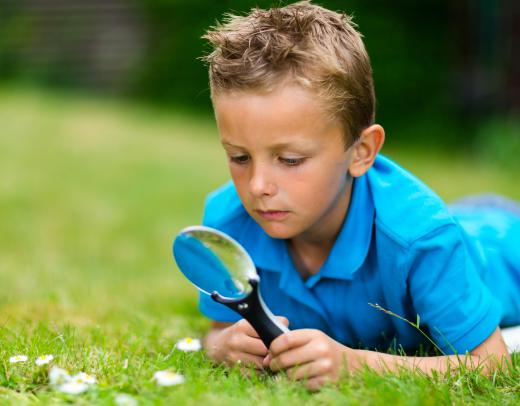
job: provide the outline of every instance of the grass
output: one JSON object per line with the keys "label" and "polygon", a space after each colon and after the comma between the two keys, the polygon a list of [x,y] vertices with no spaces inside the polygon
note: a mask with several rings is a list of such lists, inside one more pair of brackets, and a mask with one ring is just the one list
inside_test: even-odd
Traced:
{"label": "grass", "polygon": [[[117,393],[130,393],[142,404],[281,404],[285,403],[370,404],[518,404],[520,400],[520,368],[488,379],[470,371],[430,378],[408,372],[381,376],[368,371],[314,394],[291,382],[265,375],[243,376],[239,370],[213,366],[201,353],[181,353],[172,349],[177,338],[202,336],[209,323],[196,310],[196,292],[175,268],[171,256],[171,238],[184,226],[199,223],[205,194],[228,179],[224,156],[219,148],[213,119],[171,110],[160,111],[130,104],[88,97],[8,88],[0,92],[0,404],[70,403],[111,405]],[[471,155],[429,147],[392,146],[391,133],[385,152],[425,180],[442,196],[450,200],[465,194],[492,190],[520,199],[520,186],[514,172],[476,160]],[[33,360],[40,354],[54,354],[54,363],[71,371],[85,371],[97,375],[99,384],[81,396],[70,396],[53,391],[47,381],[47,367],[35,367]],[[160,389],[151,379],[154,371],[171,368],[187,376],[185,385]],[[9,364],[9,356],[22,353],[29,355],[31,363]]]}

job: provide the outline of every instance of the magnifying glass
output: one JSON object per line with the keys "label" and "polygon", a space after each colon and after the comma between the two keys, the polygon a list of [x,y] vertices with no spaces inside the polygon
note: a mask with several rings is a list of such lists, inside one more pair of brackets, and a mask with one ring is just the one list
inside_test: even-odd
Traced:
{"label": "magnifying glass", "polygon": [[209,227],[201,226],[191,226],[182,230],[174,240],[173,253],[176,263],[183,274],[202,292],[212,297],[215,301],[224,305],[238,313],[250,323],[268,348],[274,339],[285,332],[290,331],[272,313],[265,304],[260,294],[259,287],[260,278],[257,273],[252,259],[241,245],[225,233]]}

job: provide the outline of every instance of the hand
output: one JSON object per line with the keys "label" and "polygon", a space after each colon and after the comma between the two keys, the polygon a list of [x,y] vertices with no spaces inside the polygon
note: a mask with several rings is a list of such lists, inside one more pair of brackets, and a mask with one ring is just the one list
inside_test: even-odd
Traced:
{"label": "hand", "polygon": [[[252,366],[258,369],[264,369],[263,361],[267,355],[268,351],[266,347],[256,332],[247,320],[243,319],[225,328],[210,332],[206,340],[206,344],[208,355],[214,360],[218,362],[222,362],[229,366],[239,363],[245,366]],[[288,326],[288,320],[283,317],[277,317],[284,325]]]}
{"label": "hand", "polygon": [[286,370],[288,377],[295,380],[305,380],[305,384],[308,389],[316,390],[327,382],[336,381],[340,376],[351,350],[329,337],[321,331],[314,329],[302,329],[290,331],[276,338],[271,344],[268,355],[264,360],[264,366],[269,366],[272,371]]}

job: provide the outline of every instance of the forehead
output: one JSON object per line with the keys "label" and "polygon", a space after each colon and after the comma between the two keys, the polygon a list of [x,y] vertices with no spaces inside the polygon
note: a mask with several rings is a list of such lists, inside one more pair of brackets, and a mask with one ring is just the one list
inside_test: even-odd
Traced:
{"label": "forehead", "polygon": [[245,90],[224,92],[214,96],[213,101],[217,123],[222,136],[228,135],[260,132],[272,134],[283,134],[288,135],[297,133],[318,132],[324,131],[330,127],[338,124],[336,120],[332,119],[315,93],[297,85],[284,85],[269,91]]}
{"label": "forehead", "polygon": [[246,106],[253,105],[264,107],[268,107],[274,105],[278,105],[302,109],[308,108],[324,110],[324,103],[321,102],[314,91],[310,88],[304,87],[293,82],[286,81],[268,88],[240,89],[234,89],[221,91],[213,95],[213,102],[215,109],[221,106],[226,106],[230,104],[238,103]]}

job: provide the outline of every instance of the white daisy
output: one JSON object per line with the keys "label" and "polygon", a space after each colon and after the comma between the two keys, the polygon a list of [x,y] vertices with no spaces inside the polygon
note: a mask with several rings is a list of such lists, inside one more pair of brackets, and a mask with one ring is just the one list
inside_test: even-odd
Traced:
{"label": "white daisy", "polygon": [[46,354],[48,355],[43,355],[38,357],[35,362],[37,366],[38,365],[39,366],[47,364],[54,359],[54,356],[50,354]]}
{"label": "white daisy", "polygon": [[199,351],[201,348],[201,343],[199,339],[194,339],[190,337],[188,337],[178,341],[175,346],[178,349],[185,352],[195,351]]}
{"label": "white daisy", "polygon": [[183,375],[175,373],[171,371],[167,370],[159,371],[154,373],[153,378],[159,386],[172,386],[181,384],[185,382],[185,379]]}
{"label": "white daisy", "polygon": [[50,369],[49,374],[49,381],[51,385],[60,385],[65,383],[69,381],[71,378],[68,372],[64,369],[60,368],[56,366],[54,366]]}
{"label": "white daisy", "polygon": [[93,375],[88,374],[84,372],[79,372],[79,373],[71,377],[71,380],[73,380],[84,383],[88,385],[91,385],[96,383],[97,381],[95,376]]}
{"label": "white daisy", "polygon": [[89,387],[89,385],[85,383],[80,380],[74,380],[72,379],[58,386],[57,389],[58,391],[69,394],[79,394],[85,392]]}
{"label": "white daisy", "polygon": [[114,399],[115,404],[118,406],[137,406],[138,402],[135,398],[127,394],[121,393],[122,394],[117,394]]}
{"label": "white daisy", "polygon": [[26,362],[28,359],[29,358],[25,355],[17,355],[9,357],[9,361],[11,363],[17,363]]}

